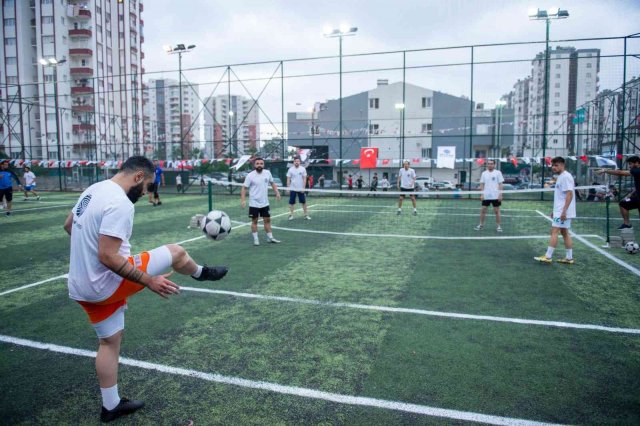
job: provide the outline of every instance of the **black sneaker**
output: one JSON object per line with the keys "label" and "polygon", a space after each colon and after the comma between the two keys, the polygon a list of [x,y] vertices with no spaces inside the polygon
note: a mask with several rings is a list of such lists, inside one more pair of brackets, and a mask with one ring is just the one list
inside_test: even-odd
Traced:
{"label": "black sneaker", "polygon": [[163,202],[159,201],[158,200],[157,205],[162,205],[162,203]]}
{"label": "black sneaker", "polygon": [[105,423],[110,422],[124,415],[130,414],[145,406],[143,401],[132,401],[126,398],[122,398],[117,406],[113,410],[108,410],[103,406],[100,417],[100,420]]}
{"label": "black sneaker", "polygon": [[624,224],[620,225],[617,229],[619,230],[624,229],[632,229],[633,227],[632,225],[628,225],[623,223]]}
{"label": "black sneaker", "polygon": [[12,212],[8,211],[4,214],[7,216],[11,216]]}
{"label": "black sneaker", "polygon": [[221,266],[209,267],[204,264],[200,277],[194,279],[201,281],[214,281],[222,279],[228,272],[228,268],[225,266]]}

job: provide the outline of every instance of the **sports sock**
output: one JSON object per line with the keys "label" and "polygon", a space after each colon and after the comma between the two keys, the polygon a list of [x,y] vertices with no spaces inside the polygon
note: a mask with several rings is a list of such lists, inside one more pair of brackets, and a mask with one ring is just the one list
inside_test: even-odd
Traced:
{"label": "sports sock", "polygon": [[[273,236],[271,232],[268,232],[267,235],[269,239],[273,239]],[[256,233],[254,238],[257,238],[257,234]]]}
{"label": "sports sock", "polygon": [[112,410],[120,403],[120,398],[118,392],[118,388],[117,384],[113,386],[108,388],[100,388],[102,396],[103,404],[104,408],[108,410]]}
{"label": "sports sock", "polygon": [[412,210],[415,212],[418,210],[415,208]]}
{"label": "sports sock", "polygon": [[569,259],[573,259],[572,250],[573,249],[566,249],[566,258]]}
{"label": "sports sock", "polygon": [[[252,232],[252,234],[254,241],[259,241],[258,233],[256,232]],[[267,235],[269,235],[268,233]]]}
{"label": "sports sock", "polygon": [[203,266],[199,265],[195,265],[197,266],[197,270],[191,275],[193,278],[199,278],[201,275],[203,268]]}
{"label": "sports sock", "polygon": [[546,257],[550,259],[552,258],[554,250],[554,248],[549,246],[547,249],[546,253]]}
{"label": "sports sock", "polygon": [[398,208],[398,211],[401,211],[401,208]]}

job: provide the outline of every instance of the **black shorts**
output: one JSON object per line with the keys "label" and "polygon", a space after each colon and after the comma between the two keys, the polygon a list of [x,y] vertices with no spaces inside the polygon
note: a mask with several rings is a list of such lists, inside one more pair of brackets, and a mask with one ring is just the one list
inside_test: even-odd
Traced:
{"label": "black shorts", "polygon": [[13,189],[14,188],[10,187],[8,188],[0,189],[0,202],[3,198],[6,202],[11,202],[13,197]]}
{"label": "black shorts", "polygon": [[490,205],[493,205],[493,207],[500,207],[501,205],[501,201],[496,199],[492,199],[494,200],[482,200],[482,206],[484,206],[486,207]]}
{"label": "black shorts", "polygon": [[[411,193],[415,192],[415,189],[411,188],[405,188],[401,187],[400,190],[402,192],[411,192]],[[402,194],[399,196],[404,198],[405,196],[406,195]],[[413,196],[413,194],[410,194],[410,196]]]}
{"label": "black shorts", "polygon": [[249,217],[252,218],[259,218],[257,217],[269,218],[270,216],[270,210],[269,206],[258,208],[260,207],[249,207]]}
{"label": "black shorts", "polygon": [[625,198],[619,202],[619,206],[627,210],[640,209],[640,199],[636,197],[627,197]]}
{"label": "black shorts", "polygon": [[155,198],[158,198],[158,188],[159,184],[155,183],[150,183],[147,188],[147,189],[149,193],[153,193]]}

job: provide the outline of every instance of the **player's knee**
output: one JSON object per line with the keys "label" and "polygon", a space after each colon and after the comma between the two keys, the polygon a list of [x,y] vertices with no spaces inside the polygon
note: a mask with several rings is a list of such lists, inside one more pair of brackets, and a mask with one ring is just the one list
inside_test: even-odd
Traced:
{"label": "player's knee", "polygon": [[181,261],[183,258],[187,256],[187,253],[185,249],[181,246],[177,244],[167,244],[166,246],[169,250],[171,254],[173,262],[174,263]]}

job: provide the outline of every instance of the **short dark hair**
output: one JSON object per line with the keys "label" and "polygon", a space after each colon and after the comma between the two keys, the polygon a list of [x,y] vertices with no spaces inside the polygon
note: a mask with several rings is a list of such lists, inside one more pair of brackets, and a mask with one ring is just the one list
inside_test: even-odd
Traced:
{"label": "short dark hair", "polygon": [[627,158],[626,161],[628,163],[640,163],[640,156],[635,155]]}
{"label": "short dark hair", "polygon": [[120,171],[126,173],[134,173],[138,171],[143,171],[146,176],[152,176],[155,172],[155,167],[151,160],[143,156],[132,156],[125,161],[122,166]]}
{"label": "short dark hair", "polygon": [[563,157],[557,156],[559,157],[554,157],[551,162],[553,163],[551,164],[559,164],[557,163],[565,164],[565,161]]}
{"label": "short dark hair", "polygon": [[257,157],[254,159],[254,163],[256,161],[263,161],[265,160],[261,157]]}

